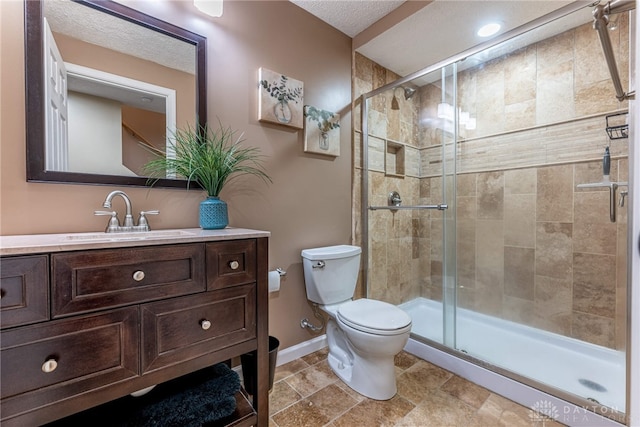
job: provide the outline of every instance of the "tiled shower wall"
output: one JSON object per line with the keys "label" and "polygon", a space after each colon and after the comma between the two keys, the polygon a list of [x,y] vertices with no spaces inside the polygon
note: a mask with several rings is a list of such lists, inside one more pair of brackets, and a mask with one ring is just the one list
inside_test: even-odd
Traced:
{"label": "tiled shower wall", "polygon": [[[458,306],[613,348],[623,348],[625,340],[626,272],[626,207],[618,209],[617,223],[610,223],[608,190],[578,189],[576,184],[602,181],[601,157],[608,140],[604,131],[605,113],[627,108],[616,100],[596,33],[588,24],[458,74],[458,105],[478,120],[476,130],[462,131],[457,145],[458,165],[456,211]],[[369,197],[370,205],[386,205],[388,191],[399,191],[405,204],[442,203],[441,130],[417,126],[419,122],[433,122],[442,91],[437,83],[421,87],[420,94],[406,102],[398,89],[399,111],[391,110],[391,92],[371,99],[369,122]],[[440,300],[442,296],[442,213],[429,211],[369,212],[369,296],[397,304],[419,296]],[[355,97],[395,80],[398,76],[356,53]],[[385,138],[404,144],[408,160],[404,179],[384,175]],[[628,34],[626,16],[620,15],[618,29],[611,34],[620,70],[627,70]],[[627,181],[627,140],[612,141],[612,180]],[[359,195],[361,166],[359,110],[356,114],[354,194]],[[354,231],[359,244],[360,197],[354,197]],[[627,73],[622,73],[623,87],[627,86]]]}

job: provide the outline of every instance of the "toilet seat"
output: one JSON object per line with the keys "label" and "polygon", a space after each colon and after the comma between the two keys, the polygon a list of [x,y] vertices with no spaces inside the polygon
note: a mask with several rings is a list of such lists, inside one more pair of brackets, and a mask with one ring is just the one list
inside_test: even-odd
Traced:
{"label": "toilet seat", "polygon": [[412,321],[408,314],[394,305],[381,301],[363,298],[345,303],[340,306],[337,311],[337,315],[338,319],[348,326],[363,332],[379,335],[395,335],[402,334],[410,330]]}

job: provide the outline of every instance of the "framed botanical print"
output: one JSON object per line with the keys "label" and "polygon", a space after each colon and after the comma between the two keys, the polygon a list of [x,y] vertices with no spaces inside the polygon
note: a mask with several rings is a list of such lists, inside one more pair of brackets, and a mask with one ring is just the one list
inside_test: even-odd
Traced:
{"label": "framed botanical print", "polygon": [[260,121],[274,123],[289,126],[300,129],[303,129],[303,82],[262,67],[259,70],[259,108],[258,117]]}
{"label": "framed botanical print", "polygon": [[340,118],[339,114],[325,110],[319,109],[313,106],[306,105],[304,108],[304,151],[336,157],[340,155]]}

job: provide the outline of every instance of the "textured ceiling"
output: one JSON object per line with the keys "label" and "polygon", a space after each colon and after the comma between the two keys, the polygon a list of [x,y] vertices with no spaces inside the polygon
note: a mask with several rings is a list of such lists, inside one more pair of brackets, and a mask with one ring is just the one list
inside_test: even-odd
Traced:
{"label": "textured ceiling", "polygon": [[[488,40],[476,36],[477,28],[490,21],[499,21],[502,25],[501,34],[574,2],[566,0],[435,0],[408,17],[380,33],[356,49],[360,53],[401,76],[405,76],[453,56]],[[329,0],[290,0],[349,36],[353,37],[390,12],[401,6],[403,2],[387,0],[351,1]],[[567,28],[548,26],[549,32],[535,34],[539,39],[548,37]],[[581,23],[590,21],[590,8],[585,8],[578,19]],[[593,1],[575,2],[586,6]]]}
{"label": "textured ceiling", "polygon": [[[44,15],[53,31],[96,45],[150,61],[195,75],[195,46],[152,30],[133,24],[86,6],[66,0],[44,1]],[[136,40],[144,40],[144,43],[135,43]]]}
{"label": "textured ceiling", "polygon": [[289,0],[293,3],[306,10],[310,13],[331,25],[350,37],[354,37],[361,32],[405,2],[404,0],[335,0]]}
{"label": "textured ceiling", "polygon": [[[430,4],[357,49],[360,53],[402,76],[409,74],[446,59],[484,42],[489,39],[477,37],[476,33],[480,26],[492,21],[496,21],[502,24],[501,34],[518,27],[572,2],[559,0],[553,1],[461,1],[439,0]],[[587,10],[587,21],[591,11]]]}

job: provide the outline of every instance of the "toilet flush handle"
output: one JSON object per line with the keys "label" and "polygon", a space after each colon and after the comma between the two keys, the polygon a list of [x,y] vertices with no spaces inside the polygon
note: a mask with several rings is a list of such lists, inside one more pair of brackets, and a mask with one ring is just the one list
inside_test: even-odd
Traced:
{"label": "toilet flush handle", "polygon": [[315,268],[319,268],[321,269],[325,267],[325,262],[323,261],[318,261],[318,262],[313,264],[312,268],[317,269]]}

